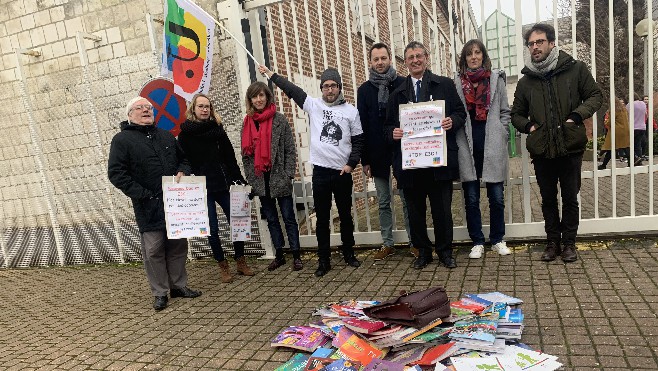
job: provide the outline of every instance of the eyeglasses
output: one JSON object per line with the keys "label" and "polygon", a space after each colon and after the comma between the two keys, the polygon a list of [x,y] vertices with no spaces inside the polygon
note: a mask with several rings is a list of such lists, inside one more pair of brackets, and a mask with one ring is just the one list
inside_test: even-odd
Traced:
{"label": "eyeglasses", "polygon": [[339,87],[339,85],[335,83],[331,84],[325,84],[321,86],[322,90],[328,90],[335,89]]}
{"label": "eyeglasses", "polygon": [[539,39],[535,41],[528,41],[527,44],[526,44],[528,48],[533,48],[535,44],[537,47],[541,47],[543,44],[543,43],[547,41],[546,39]]}
{"label": "eyeglasses", "polygon": [[419,54],[415,54],[407,55],[405,59],[409,61],[417,60],[421,60],[425,58],[426,56],[426,54],[422,53],[417,53]]}
{"label": "eyeglasses", "polygon": [[206,109],[208,110],[212,107],[209,105],[196,105],[196,109],[197,108],[201,110],[206,110]]}
{"label": "eyeglasses", "polygon": [[143,104],[139,105],[136,105],[131,108],[131,112],[133,110],[142,110],[146,109],[147,111],[151,111],[155,108],[152,105],[148,104]]}

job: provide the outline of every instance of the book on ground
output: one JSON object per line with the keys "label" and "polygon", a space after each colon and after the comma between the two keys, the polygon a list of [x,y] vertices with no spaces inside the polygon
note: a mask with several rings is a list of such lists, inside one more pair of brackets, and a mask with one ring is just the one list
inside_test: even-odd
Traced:
{"label": "book on ground", "polygon": [[328,342],[329,338],[321,330],[317,328],[306,326],[290,326],[283,331],[274,338],[271,343],[271,347],[287,347],[312,352],[321,346]]}

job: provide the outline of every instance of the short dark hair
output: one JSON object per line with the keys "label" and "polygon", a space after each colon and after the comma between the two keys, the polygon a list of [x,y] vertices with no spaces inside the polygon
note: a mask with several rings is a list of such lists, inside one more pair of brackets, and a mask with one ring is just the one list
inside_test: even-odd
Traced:
{"label": "short dark hair", "polygon": [[472,39],[467,42],[462,48],[458,65],[458,73],[464,73],[467,67],[467,56],[475,45],[482,51],[482,65],[485,70],[491,70],[492,64],[485,46],[479,39]]}
{"label": "short dark hair", "polygon": [[404,57],[406,57],[406,53],[408,50],[420,48],[424,50],[426,56],[429,56],[429,53],[426,47],[421,43],[417,41],[411,41],[405,48],[403,54]]}
{"label": "short dark hair", "polygon": [[372,52],[374,49],[386,49],[387,52],[390,59],[392,56],[392,54],[390,49],[389,46],[384,43],[379,42],[374,44],[369,48],[368,55],[368,60],[372,59],[371,58]]}
{"label": "short dark hair", "polygon": [[548,42],[555,42],[556,38],[555,33],[555,29],[551,25],[544,23],[537,23],[530,28],[524,35],[524,41],[527,45],[530,35],[534,32],[538,32],[545,33]]}

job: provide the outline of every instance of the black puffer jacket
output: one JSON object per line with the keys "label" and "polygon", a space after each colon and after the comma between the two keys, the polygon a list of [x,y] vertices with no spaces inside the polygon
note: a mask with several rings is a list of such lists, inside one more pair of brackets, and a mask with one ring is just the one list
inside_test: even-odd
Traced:
{"label": "black puffer jacket", "polygon": [[165,229],[164,207],[162,197],[162,176],[172,176],[180,172],[190,175],[190,167],[181,148],[172,134],[167,131],[151,126],[132,125],[125,121],[120,124],[122,130],[112,138],[108,163],[108,177],[112,184],[132,199],[136,220],[140,232],[156,231]]}
{"label": "black puffer jacket", "polygon": [[190,161],[193,175],[206,176],[206,188],[210,192],[228,191],[232,183],[236,181],[245,182],[237,162],[232,144],[223,126],[218,124],[214,121],[197,122],[188,120],[181,125],[181,131],[178,137],[178,141]]}

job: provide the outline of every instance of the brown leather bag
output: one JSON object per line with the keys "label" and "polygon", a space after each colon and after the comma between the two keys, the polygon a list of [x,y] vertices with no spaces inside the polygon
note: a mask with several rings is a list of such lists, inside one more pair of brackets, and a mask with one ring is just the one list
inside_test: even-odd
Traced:
{"label": "brown leather bag", "polygon": [[364,314],[372,318],[379,319],[386,322],[400,324],[417,328],[424,327],[436,319],[449,317],[451,313],[449,299],[443,287],[433,287],[425,290],[408,293],[405,291],[401,291],[401,296],[371,307],[364,308]]}

